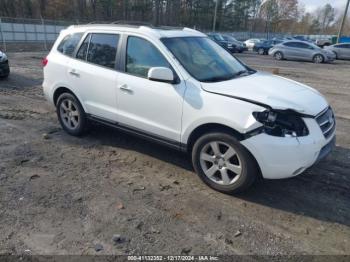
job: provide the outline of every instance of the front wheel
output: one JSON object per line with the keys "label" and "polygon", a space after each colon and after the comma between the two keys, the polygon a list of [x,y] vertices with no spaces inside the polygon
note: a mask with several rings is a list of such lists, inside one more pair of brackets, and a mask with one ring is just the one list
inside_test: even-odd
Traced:
{"label": "front wheel", "polygon": [[258,168],[255,160],[247,150],[231,135],[224,133],[210,133],[199,138],[194,145],[192,152],[192,160],[195,171],[205,183],[214,189],[223,193],[233,194],[243,191],[252,185],[258,175]]}
{"label": "front wheel", "polygon": [[313,57],[313,62],[319,64],[324,62],[324,57],[322,55],[318,54]]}
{"label": "front wheel", "polygon": [[77,98],[73,95],[69,93],[64,93],[59,96],[56,106],[58,118],[63,129],[69,134],[75,136],[79,136],[83,135],[86,129],[87,125],[87,121],[86,116],[84,110],[81,105]]}
{"label": "front wheel", "polygon": [[283,60],[283,54],[282,53],[278,51],[278,53],[277,51],[274,55],[275,59],[281,61],[279,60]]}

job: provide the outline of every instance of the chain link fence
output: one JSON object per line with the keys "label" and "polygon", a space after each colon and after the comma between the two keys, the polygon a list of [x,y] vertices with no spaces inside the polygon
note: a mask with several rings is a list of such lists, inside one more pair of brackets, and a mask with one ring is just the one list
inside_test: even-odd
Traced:
{"label": "chain link fence", "polygon": [[[43,19],[30,19],[14,18],[0,17],[0,49],[6,51],[45,51],[49,50],[61,31],[62,30],[72,24],[81,24],[88,23],[88,21],[63,21]],[[223,32],[233,36],[237,39],[243,41],[250,38],[280,38],[290,36],[289,34],[277,33],[268,33],[246,32]],[[330,38],[333,36],[326,36],[315,35],[311,36],[305,36],[306,38],[314,40],[319,39]]]}
{"label": "chain link fence", "polygon": [[31,49],[36,50],[49,50],[51,46],[54,42],[58,36],[61,30],[72,24],[76,24],[76,22],[63,21],[59,21],[43,19],[24,19],[14,18],[0,17],[0,46],[2,50],[17,51],[26,50],[30,51]]}

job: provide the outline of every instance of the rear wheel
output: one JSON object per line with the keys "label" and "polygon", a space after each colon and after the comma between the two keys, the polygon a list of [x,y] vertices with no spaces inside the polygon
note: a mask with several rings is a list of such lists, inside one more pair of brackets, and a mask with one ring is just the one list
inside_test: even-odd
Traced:
{"label": "rear wheel", "polygon": [[275,53],[274,56],[275,59],[281,61],[279,60],[283,60],[283,54],[282,53],[278,51],[278,52]]}
{"label": "rear wheel", "polygon": [[319,64],[319,63],[323,63],[324,61],[324,57],[322,55],[318,54],[313,57],[313,62]]}
{"label": "rear wheel", "polygon": [[264,55],[265,54],[265,50],[263,48],[259,48],[258,51],[259,56],[260,55]]}
{"label": "rear wheel", "polygon": [[243,191],[252,185],[258,175],[258,168],[254,158],[251,155],[235,138],[228,134],[224,133],[210,133],[199,138],[194,145],[192,152],[192,161],[195,170],[201,179],[209,186],[218,191],[231,194]]}
{"label": "rear wheel", "polygon": [[71,135],[75,136],[79,136],[83,135],[86,129],[87,125],[87,121],[85,112],[77,98],[73,95],[69,93],[64,93],[59,96],[56,107],[57,111],[58,118],[62,127],[65,131]]}

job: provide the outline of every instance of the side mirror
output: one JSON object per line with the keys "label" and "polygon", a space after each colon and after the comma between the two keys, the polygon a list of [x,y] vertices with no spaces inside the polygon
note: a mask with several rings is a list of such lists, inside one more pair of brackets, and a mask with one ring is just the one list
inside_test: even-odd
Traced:
{"label": "side mirror", "polygon": [[154,81],[170,83],[174,83],[175,81],[175,79],[173,71],[171,69],[164,67],[153,67],[149,69],[148,75],[148,79]]}

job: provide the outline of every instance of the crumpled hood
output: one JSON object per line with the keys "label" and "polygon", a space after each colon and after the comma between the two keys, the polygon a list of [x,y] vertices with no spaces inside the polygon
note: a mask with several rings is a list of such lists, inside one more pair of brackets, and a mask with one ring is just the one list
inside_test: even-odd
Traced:
{"label": "crumpled hood", "polygon": [[304,114],[316,116],[318,114],[328,106],[328,104],[324,97],[316,90],[301,83],[268,73],[258,72],[249,76],[242,77],[226,81],[214,83],[201,83],[204,90],[210,92],[235,97],[270,106],[274,109],[280,109],[284,110],[291,109]]}

